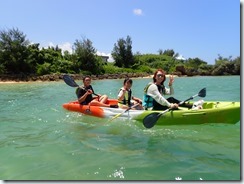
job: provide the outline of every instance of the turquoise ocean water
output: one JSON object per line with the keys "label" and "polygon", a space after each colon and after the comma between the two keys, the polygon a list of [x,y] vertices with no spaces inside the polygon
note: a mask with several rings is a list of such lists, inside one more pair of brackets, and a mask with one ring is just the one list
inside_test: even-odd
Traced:
{"label": "turquoise ocean water", "polygon": [[[74,112],[68,112],[62,108],[62,104],[75,99],[75,88],[67,86],[63,81],[58,82],[43,82],[8,84],[0,84],[0,176],[0,180],[175,180],[179,177],[183,180],[241,180],[241,161],[240,154],[241,148],[240,121],[233,125],[223,124],[208,124],[189,126],[156,126],[151,129],[144,129],[142,123],[130,120],[121,120],[117,119],[109,123],[103,119],[85,116]],[[174,97],[183,100],[198,93],[203,87],[207,87],[207,95],[203,100],[228,101],[240,101],[240,76],[231,76],[229,77],[188,77],[175,78],[174,88],[175,92]],[[95,93],[108,94],[110,98],[116,98],[118,90],[122,85],[123,80],[98,80],[92,82]],[[144,86],[152,79],[133,79],[133,95],[142,98]]]}

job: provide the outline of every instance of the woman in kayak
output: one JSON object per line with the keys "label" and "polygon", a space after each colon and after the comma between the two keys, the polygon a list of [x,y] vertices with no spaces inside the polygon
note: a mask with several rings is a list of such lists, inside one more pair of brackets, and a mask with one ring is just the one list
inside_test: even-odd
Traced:
{"label": "woman in kayak", "polygon": [[132,109],[142,110],[143,108],[141,104],[142,104],[142,100],[136,97],[132,96],[132,89],[131,91],[132,83],[132,79],[128,78],[126,78],[123,83],[123,87],[119,89],[118,95],[119,107],[125,109],[127,109],[129,107],[133,107]]}
{"label": "woman in kayak", "polygon": [[[177,109],[179,105],[178,104],[180,101],[172,97],[170,97],[166,99],[163,95],[171,95],[174,93],[173,84],[174,80],[173,76],[170,76],[168,85],[169,87],[170,88],[166,88],[164,84],[164,83],[166,79],[165,73],[162,69],[158,69],[154,74],[153,78],[153,82],[149,83],[144,89],[143,107],[144,105],[145,109],[160,110],[165,110],[169,108]],[[179,106],[191,108],[193,106],[192,105],[184,103],[181,105]]]}
{"label": "woman in kayak", "polygon": [[92,96],[93,93],[94,95],[94,91],[91,85],[91,78],[88,76],[87,76],[83,78],[83,86],[79,86],[76,90],[76,94],[79,102],[81,105],[89,105],[87,104],[94,106],[100,106],[107,107],[118,108],[118,106],[116,105],[112,105],[106,104],[108,97],[107,95],[99,95],[95,97]]}

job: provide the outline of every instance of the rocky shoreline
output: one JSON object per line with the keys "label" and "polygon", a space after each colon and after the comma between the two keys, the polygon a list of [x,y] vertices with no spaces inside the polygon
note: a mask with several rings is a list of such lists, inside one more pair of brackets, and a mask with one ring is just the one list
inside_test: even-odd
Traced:
{"label": "rocky shoreline", "polygon": [[[52,74],[40,76],[32,75],[19,74],[9,75],[3,74],[5,75],[0,75],[0,82],[31,82],[40,81],[38,82],[58,81],[63,80],[63,75],[65,74]],[[142,78],[151,76],[147,73],[124,73],[122,74],[111,74],[95,75],[91,75],[92,80],[114,79],[122,79],[127,77],[132,78]],[[85,75],[79,74],[68,74],[75,80],[82,80]]]}

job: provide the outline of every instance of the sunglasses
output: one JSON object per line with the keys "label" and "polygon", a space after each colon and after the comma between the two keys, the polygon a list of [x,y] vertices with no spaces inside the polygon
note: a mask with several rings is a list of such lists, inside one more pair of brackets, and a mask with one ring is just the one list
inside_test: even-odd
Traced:
{"label": "sunglasses", "polygon": [[157,74],[157,77],[163,77],[163,74]]}

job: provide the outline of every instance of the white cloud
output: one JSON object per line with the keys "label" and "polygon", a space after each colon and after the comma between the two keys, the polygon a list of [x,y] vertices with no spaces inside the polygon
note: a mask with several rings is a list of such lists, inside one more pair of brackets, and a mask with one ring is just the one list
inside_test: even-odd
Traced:
{"label": "white cloud", "polygon": [[51,42],[46,43],[48,44],[44,43],[46,44],[41,44],[40,47],[43,48],[47,49],[49,47],[55,47],[57,45],[55,45]]}
{"label": "white cloud", "polygon": [[68,42],[64,42],[66,43],[60,44],[57,46],[62,49],[63,53],[65,51],[69,51],[67,52],[72,53],[72,44]]}
{"label": "white cloud", "polygon": [[185,60],[187,59],[182,56],[184,55],[180,55],[176,57],[176,59],[181,60]]}
{"label": "white cloud", "polygon": [[99,56],[108,56],[109,57],[108,62],[114,62],[114,60],[111,54],[111,53],[106,54],[106,53],[98,51],[97,52],[96,54]]}
{"label": "white cloud", "polygon": [[[68,42],[63,43],[59,44],[58,45],[58,47],[62,50],[62,54],[64,51],[69,51],[67,52],[72,53],[72,44]],[[48,42],[48,44],[43,45],[45,46],[40,46],[44,48],[52,47],[56,47],[57,45],[57,44],[55,44],[52,42]]]}
{"label": "white cloud", "polygon": [[143,14],[142,9],[134,9],[133,12],[134,14],[139,16]]}
{"label": "white cloud", "polygon": [[[71,55],[73,53],[72,46],[72,44],[68,42],[64,42],[66,43],[58,44],[58,47],[62,50],[62,54],[64,51],[68,51]],[[109,57],[108,62],[114,62],[114,60],[111,54],[112,53],[106,53],[98,51],[97,52],[96,54],[99,56],[107,56]],[[52,42],[48,42],[47,46],[44,46],[44,48],[53,47],[57,47],[55,46],[57,45]]]}
{"label": "white cloud", "polygon": [[50,47],[54,47],[55,45],[51,42],[49,42],[48,45]]}

